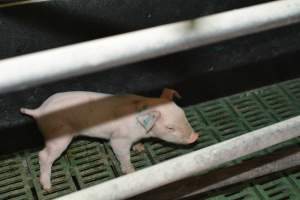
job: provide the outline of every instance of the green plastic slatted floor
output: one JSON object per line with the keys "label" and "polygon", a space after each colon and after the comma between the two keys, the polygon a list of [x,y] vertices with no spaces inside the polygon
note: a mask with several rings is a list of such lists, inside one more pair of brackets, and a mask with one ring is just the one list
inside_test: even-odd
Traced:
{"label": "green plastic slatted floor", "polygon": [[[144,168],[175,157],[240,135],[245,133],[300,114],[300,79],[296,79],[223,98],[185,108],[186,114],[192,126],[196,132],[201,132],[201,136],[195,144],[188,146],[178,146],[155,140],[145,143],[146,151],[142,153],[131,152],[131,159],[137,170]],[[2,156],[0,160],[0,200],[14,199],[19,200],[31,199],[47,200],[57,197],[121,176],[121,172],[119,164],[109,145],[103,141],[80,139],[72,143],[65,154],[56,161],[52,169],[52,176],[53,190],[50,194],[42,190],[38,180],[39,174],[39,168],[37,156],[38,149]],[[209,193],[206,198],[213,200],[233,200],[266,199],[282,200],[291,199],[300,199],[300,168],[278,173],[274,175],[244,183],[243,187]],[[226,164],[233,165],[254,157],[267,154],[292,145],[300,146],[300,138],[292,140],[261,151]]]}

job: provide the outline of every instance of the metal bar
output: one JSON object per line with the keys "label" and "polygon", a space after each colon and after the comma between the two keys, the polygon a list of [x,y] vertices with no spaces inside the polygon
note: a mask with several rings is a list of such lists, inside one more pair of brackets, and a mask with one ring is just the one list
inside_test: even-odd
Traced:
{"label": "metal bar", "polygon": [[235,176],[230,177],[224,180],[220,181],[216,183],[200,189],[187,195],[185,195],[178,199],[183,199],[206,192],[213,190],[218,189],[222,187],[231,185],[235,184],[266,175],[277,172],[294,167],[299,166],[300,166],[300,152],[298,152],[280,159],[274,161],[255,168],[248,171],[246,171]]}
{"label": "metal bar", "polygon": [[250,34],[284,26],[295,23],[300,21],[300,0],[281,0],[273,2],[244,8],[212,15],[192,20],[170,24],[105,38],[81,43],[31,54],[21,56],[0,61],[0,93],[23,89],[32,86],[53,81],[103,70],[122,65],[173,53],[218,42]]}
{"label": "metal bar", "polygon": [[0,8],[4,8],[9,7],[23,5],[27,4],[38,3],[47,1],[51,1],[49,0],[3,0],[5,1],[1,0],[0,1]]}
{"label": "metal bar", "polygon": [[227,162],[285,141],[300,136],[300,116],[298,116],[252,132],[202,149],[153,166],[119,178],[82,190],[57,199],[62,200],[82,200],[80,199],[93,200],[99,199],[106,200],[114,200],[125,199],[167,184],[193,175],[202,172],[204,172]]}
{"label": "metal bar", "polygon": [[186,199],[201,199],[202,193],[225,186],[227,186],[259,177],[294,167],[300,166],[300,146],[295,144],[286,148],[281,148],[269,154],[251,158],[240,163],[216,169],[204,174],[198,174],[191,177],[185,178],[155,189],[151,190],[128,199],[129,200],[138,200],[142,199],[144,200],[161,199],[165,200]]}

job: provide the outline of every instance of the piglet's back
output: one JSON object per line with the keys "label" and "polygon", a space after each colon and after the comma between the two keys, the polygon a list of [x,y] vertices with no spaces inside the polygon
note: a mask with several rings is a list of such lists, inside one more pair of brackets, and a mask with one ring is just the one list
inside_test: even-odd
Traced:
{"label": "piglet's back", "polygon": [[58,122],[58,121],[70,124],[73,127],[81,128],[98,125],[106,122],[116,120],[127,115],[135,112],[134,107],[134,102],[147,98],[143,97],[134,95],[115,95],[92,92],[75,91],[73,92],[69,92],[57,93],[51,96],[38,108],[34,111],[37,111],[42,121],[47,121],[48,123],[52,121]]}

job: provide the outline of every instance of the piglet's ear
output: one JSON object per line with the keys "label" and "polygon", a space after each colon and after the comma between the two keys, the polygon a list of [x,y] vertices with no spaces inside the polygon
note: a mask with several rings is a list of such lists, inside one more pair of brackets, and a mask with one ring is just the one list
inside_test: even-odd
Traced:
{"label": "piglet's ear", "polygon": [[137,120],[145,129],[147,134],[151,129],[152,129],[155,123],[159,118],[160,116],[160,112],[158,111],[149,111],[147,112],[138,114],[137,119]]}
{"label": "piglet's ear", "polygon": [[162,93],[160,97],[161,98],[167,99],[169,100],[173,100],[174,96],[177,98],[181,98],[181,95],[176,91],[172,89],[165,88]]}

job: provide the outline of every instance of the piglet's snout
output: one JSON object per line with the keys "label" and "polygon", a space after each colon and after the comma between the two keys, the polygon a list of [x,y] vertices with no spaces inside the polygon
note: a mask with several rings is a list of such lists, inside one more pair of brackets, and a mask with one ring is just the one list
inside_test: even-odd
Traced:
{"label": "piglet's snout", "polygon": [[199,137],[197,133],[192,133],[190,136],[190,137],[187,142],[189,144],[194,143],[198,138]]}

